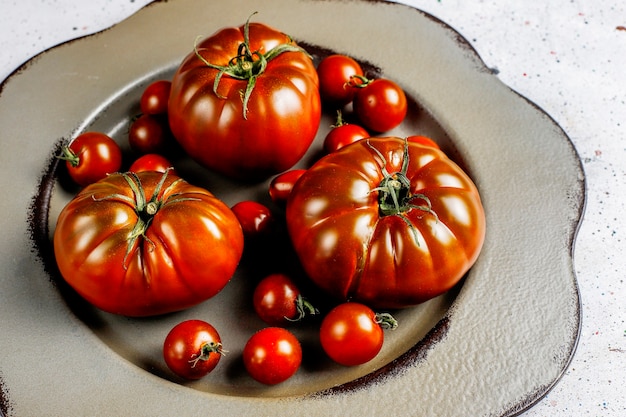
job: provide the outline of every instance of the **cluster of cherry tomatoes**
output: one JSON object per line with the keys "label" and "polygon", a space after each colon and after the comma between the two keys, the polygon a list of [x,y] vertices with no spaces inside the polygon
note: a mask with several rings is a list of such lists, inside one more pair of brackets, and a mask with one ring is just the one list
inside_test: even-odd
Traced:
{"label": "cluster of cherry tomatoes", "polygon": [[[337,122],[324,140],[324,148],[327,153],[332,153],[353,142],[371,136],[369,132],[385,132],[399,125],[407,113],[407,102],[403,90],[392,81],[383,78],[371,80],[365,77],[359,63],[346,55],[332,55],[323,59],[317,67],[320,84],[320,95],[324,103],[337,111]],[[255,289],[252,302],[257,315],[270,326],[260,330],[250,337],[243,350],[243,362],[249,374],[259,382],[272,385],[282,382],[294,375],[302,362],[302,349],[298,340],[286,327],[308,315],[320,314],[318,310],[305,299],[292,279],[284,274],[271,274],[260,281]],[[336,306],[325,315],[319,327],[319,338],[322,348],[331,359],[342,365],[351,366],[362,364],[374,358],[382,348],[385,328],[394,328],[397,324],[391,315],[375,313],[369,306],[354,302],[346,302]],[[164,172],[173,166],[163,155],[170,145],[171,137],[167,116],[171,81],[159,80],[147,86],[140,98],[141,115],[132,121],[128,134],[129,147],[138,155],[128,170],[133,172],[150,171]],[[201,320],[187,320],[173,327],[163,343],[163,356],[168,367],[176,374],[187,379],[198,379],[215,369],[225,351],[219,333],[211,324]],[[71,178],[79,185],[85,186],[122,169],[122,153],[118,144],[104,133],[86,131],[64,148],[61,158],[65,160]],[[231,208],[247,237],[265,233],[272,223],[272,212],[267,206],[251,200],[238,202]],[[305,170],[289,170],[273,178],[268,191],[272,200],[279,205],[284,205],[293,186]],[[342,117],[342,109],[350,105],[359,124],[348,124]]]}

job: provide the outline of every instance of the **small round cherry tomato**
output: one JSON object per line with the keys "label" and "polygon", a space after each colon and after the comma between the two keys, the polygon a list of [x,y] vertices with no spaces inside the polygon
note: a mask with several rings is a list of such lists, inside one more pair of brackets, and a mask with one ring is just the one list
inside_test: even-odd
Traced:
{"label": "small round cherry tomato", "polygon": [[158,80],[148,85],[143,92],[140,99],[140,108],[142,113],[145,114],[155,115],[167,113],[168,103],[171,86],[171,82],[167,80]]}
{"label": "small round cherry tomato", "polygon": [[325,137],[323,146],[325,151],[329,153],[335,152],[343,147],[359,140],[370,136],[366,129],[356,124],[350,124],[342,120],[341,111],[338,111],[338,115],[336,123]]}
{"label": "small round cherry tomato", "polygon": [[273,219],[270,209],[264,205],[255,201],[249,200],[236,203],[231,209],[239,221],[243,231],[246,236],[255,236],[267,232]]}
{"label": "small round cherry tomato", "polygon": [[141,156],[134,161],[130,166],[129,171],[134,172],[152,171],[161,172],[165,172],[168,168],[170,173],[175,174],[175,170],[171,168],[173,168],[173,164],[165,157],[159,154],[150,153]]}
{"label": "small round cherry tomato", "polygon": [[274,326],[283,326],[292,322],[301,320],[307,315],[313,315],[318,313],[314,306],[303,297],[299,289],[293,281],[286,274],[275,273],[267,276],[258,283],[253,294],[253,306],[258,316],[265,322]]}
{"label": "small round cherry tomato", "polygon": [[305,169],[293,169],[278,175],[271,180],[269,187],[269,194],[273,202],[274,202],[280,205],[284,205],[295,183],[306,171]]}
{"label": "small round cherry tomato", "polygon": [[340,107],[352,101],[355,91],[348,86],[352,76],[363,76],[363,71],[359,63],[352,58],[341,54],[334,54],[326,57],[320,62],[317,68],[320,86],[319,85],[321,99],[330,104]]}
{"label": "small round cherry tomato", "polygon": [[269,327],[258,331],[249,339],[244,348],[243,353],[243,359],[245,367],[251,377],[257,381],[267,385],[274,385],[282,382],[288,379],[296,373],[302,361],[302,351],[300,343],[294,335],[286,329],[278,327]]}
{"label": "small round cherry tomato", "polygon": [[409,136],[407,137],[407,141],[424,145],[432,147],[436,149],[440,149],[439,145],[432,139],[425,136],[415,135],[413,136]]}
{"label": "small round cherry tomato", "polygon": [[356,90],[353,102],[353,109],[362,124],[367,128],[376,132],[385,132],[399,125],[404,119],[406,115],[408,106],[405,93],[399,85],[392,81],[384,78],[372,80],[357,78],[361,83],[354,83],[352,88]]}
{"label": "small round cherry tomato", "polygon": [[373,359],[381,350],[384,340],[383,328],[381,324],[385,323],[385,327],[394,328],[398,325],[390,315],[376,314],[372,309],[363,304],[352,302],[346,302],[335,307],[323,319],[320,330],[320,341],[324,350],[333,361],[345,366],[353,366],[365,363]]}
{"label": "small round cherry tomato", "polygon": [[68,146],[63,147],[62,151],[63,153],[59,158],[65,160],[70,177],[79,185],[85,186],[95,182],[105,177],[109,174],[119,171],[122,164],[122,153],[118,144],[110,137],[104,133],[96,132],[85,132],[76,137]]}
{"label": "small round cherry tomato", "polygon": [[167,118],[157,115],[143,114],[132,122],[129,130],[128,137],[129,143],[132,150],[140,154],[156,153],[160,153],[164,151],[170,138],[170,132]]}
{"label": "small round cherry tomato", "polygon": [[164,359],[167,365],[174,373],[183,378],[193,380],[202,378],[216,367],[224,353],[220,337],[216,329],[210,324],[201,320],[187,320],[178,324],[170,330],[164,341],[163,350]]}

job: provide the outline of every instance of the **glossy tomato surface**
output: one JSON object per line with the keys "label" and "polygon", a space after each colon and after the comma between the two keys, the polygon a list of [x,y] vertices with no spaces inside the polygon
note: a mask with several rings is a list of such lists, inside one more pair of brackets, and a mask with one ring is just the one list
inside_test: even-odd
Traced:
{"label": "glossy tomato surface", "polygon": [[220,335],[212,325],[202,320],[192,320],[182,321],[172,328],[164,340],[163,351],[163,356],[167,365],[174,373],[183,378],[191,380],[196,380],[205,376],[217,366],[224,352]]}
{"label": "glossy tomato surface", "polygon": [[298,370],[302,361],[302,349],[300,343],[293,333],[281,327],[268,327],[258,331],[252,335],[244,347],[243,354],[243,360],[245,368],[251,377],[259,382],[268,385],[274,385],[285,381],[293,376]]}
{"label": "glossy tomato surface", "polygon": [[199,303],[215,295],[228,283],[238,264],[243,250],[243,234],[237,218],[227,206],[206,190],[192,185],[174,175],[155,172],[113,174],[85,188],[65,206],[59,215],[54,234],[54,252],[61,275],[81,296],[104,311],[129,316],[150,316],[184,309]]}
{"label": "glossy tomato surface", "polygon": [[[295,44],[287,35],[266,25],[252,22],[249,26],[249,43],[245,48],[244,26],[222,29],[198,43],[196,49],[185,58],[173,77],[168,110],[171,130],[186,152],[200,163],[211,169],[232,177],[256,180],[281,172],[291,167],[303,156],[315,137],[321,117],[321,102],[319,94],[317,72],[309,55]],[[236,77],[220,70],[233,64],[232,71],[246,73],[243,77]],[[249,87],[252,73],[254,78],[249,98],[244,98]],[[266,65],[262,72],[259,54],[263,54]],[[215,80],[220,75],[215,91]]]}
{"label": "glossy tomato surface", "polygon": [[289,234],[299,258],[308,276],[320,287],[339,299],[360,301],[373,307],[398,308],[420,303],[446,292],[461,279],[478,257],[485,235],[485,215],[477,188],[465,172],[437,148],[397,138],[369,138],[356,142],[322,158],[299,179],[289,196],[286,213]]}
{"label": "glossy tomato surface", "polygon": [[384,331],[377,321],[376,313],[366,305],[352,302],[340,304],[334,308],[324,317],[320,329],[320,342],[327,355],[336,362],[345,366],[353,366],[365,363],[375,358],[382,348],[384,341]]}
{"label": "glossy tomato surface", "polygon": [[118,144],[110,137],[102,132],[91,132],[80,133],[68,146],[63,148],[63,154],[62,159],[66,160],[66,167],[71,178],[78,184],[82,186],[86,186],[103,178],[110,174],[120,170],[122,163],[122,152]]}

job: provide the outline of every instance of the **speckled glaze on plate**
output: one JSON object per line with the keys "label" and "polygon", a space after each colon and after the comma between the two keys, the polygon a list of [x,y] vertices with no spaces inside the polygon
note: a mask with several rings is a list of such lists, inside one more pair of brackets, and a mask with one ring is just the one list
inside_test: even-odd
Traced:
{"label": "speckled glaze on plate", "polygon": [[[246,304],[253,267],[245,263],[222,293],[196,308],[164,317],[136,320],[105,314],[82,302],[58,280],[47,243],[59,210],[72,194],[62,184],[54,157],[60,143],[87,129],[103,130],[123,142],[130,115],[136,113],[139,91],[151,80],[170,76],[198,35],[208,35],[223,26],[241,25],[252,11],[245,0],[219,1],[181,0],[155,3],[107,31],[53,48],[25,64],[2,84],[0,92],[0,181],[7,196],[0,205],[3,236],[0,246],[3,273],[0,282],[0,410],[7,415],[84,415],[139,416],[170,415],[275,416],[361,416],[392,412],[396,416],[505,416],[518,414],[544,396],[563,374],[575,350],[580,326],[580,300],[572,263],[573,242],[584,209],[585,183],[579,159],[566,134],[543,111],[502,84],[456,31],[416,9],[391,3],[369,1],[269,0],[258,7],[255,19],[277,27],[320,54],[330,51],[347,53],[368,64],[368,68],[397,81],[413,100],[408,121],[391,134],[430,134],[471,175],[480,190],[488,220],[487,238],[481,256],[464,281],[447,295],[397,314],[403,329],[390,333],[381,356],[371,363],[354,369],[335,366],[319,352],[312,329],[296,330],[303,340],[306,361],[294,379],[275,387],[266,387],[249,380],[237,359],[247,336],[262,326]],[[160,358],[160,344],[168,329],[178,321],[191,317],[208,319],[219,327],[230,353],[216,371],[197,383],[183,383],[170,374]],[[246,186],[221,179],[186,161],[180,161],[182,172],[231,204],[243,198],[267,199],[264,183]],[[314,146],[300,164],[304,167],[316,154],[331,118],[327,115]],[[271,252],[266,268],[281,259]]]}

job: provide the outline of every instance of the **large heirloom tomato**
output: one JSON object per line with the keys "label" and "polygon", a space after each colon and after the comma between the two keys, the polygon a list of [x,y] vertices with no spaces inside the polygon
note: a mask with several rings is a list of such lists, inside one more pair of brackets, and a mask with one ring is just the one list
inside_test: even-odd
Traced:
{"label": "large heirloom tomato", "polygon": [[359,301],[376,308],[399,308],[420,303],[446,292],[457,283],[476,260],[484,240],[485,230],[485,216],[477,188],[468,176],[438,148],[396,138],[368,138],[347,146],[319,160],[298,180],[289,196],[286,210],[287,224],[294,247],[307,274],[318,286],[340,299]]}
{"label": "large heirloom tomato", "polygon": [[228,283],[239,262],[243,248],[243,233],[236,217],[227,206],[206,190],[192,185],[172,174],[148,171],[136,173],[113,174],[85,188],[63,208],[58,218],[54,236],[54,250],[59,270],[66,281],[85,299],[104,311],[129,316],[149,316],[185,309],[214,296]]}
{"label": "large heirloom tomato", "polygon": [[238,28],[225,28],[198,43],[193,51],[182,61],[173,78],[168,108],[171,130],[186,152],[200,163],[211,169],[232,177],[247,179],[257,179],[281,172],[293,166],[303,155],[313,141],[319,127],[321,112],[318,76],[310,56],[287,35],[263,24],[249,22]]}

